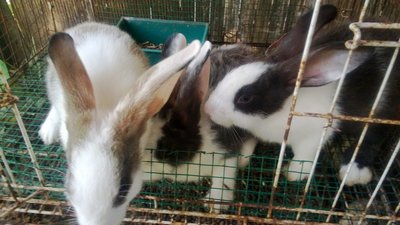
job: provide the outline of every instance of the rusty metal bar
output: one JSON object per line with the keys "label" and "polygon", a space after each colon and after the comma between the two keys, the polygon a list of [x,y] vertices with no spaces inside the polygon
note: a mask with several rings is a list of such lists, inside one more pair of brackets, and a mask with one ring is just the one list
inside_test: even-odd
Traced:
{"label": "rusty metal bar", "polygon": [[390,41],[368,40],[370,41],[365,40],[361,40],[361,30],[362,28],[377,29],[400,29],[400,23],[389,23],[367,22],[356,22],[349,25],[350,30],[354,33],[354,37],[353,40],[347,41],[345,44],[346,47],[353,50],[360,46],[365,46],[386,47],[396,47],[394,48],[400,47],[400,43],[395,41]]}
{"label": "rusty metal bar", "polygon": [[[302,197],[301,196],[300,208],[303,208],[305,203],[306,197],[310,187],[312,179],[314,175],[316,167],[317,162],[323,147],[325,138],[329,127],[332,125],[332,120],[331,118],[327,118],[328,120],[323,129],[318,147],[315,155],[313,161],[310,173],[308,177],[307,181]],[[340,77],[330,108],[329,113],[329,115],[332,115],[335,109],[336,103],[344,82],[344,80],[346,76],[346,72],[350,62],[353,52],[351,48],[346,59],[345,64]],[[369,0],[367,0],[365,3],[360,16],[359,21],[361,22],[362,21],[369,3]],[[300,220],[301,212],[300,211],[296,216],[296,220]],[[325,221],[329,223],[329,219]],[[340,193],[339,191],[338,195],[338,197]]]}
{"label": "rusty metal bar", "polygon": [[370,40],[360,40],[356,41],[351,40],[347,41],[346,40],[345,44],[347,48],[354,48],[354,46],[363,46],[382,47],[391,47],[393,48],[400,47],[400,43],[399,43],[395,41],[388,41]]}
{"label": "rusty metal bar", "polygon": [[[394,64],[398,55],[399,51],[399,47],[397,47],[394,52],[385,74],[384,78],[380,86],[379,90],[372,107],[370,112],[368,118],[372,118],[374,115],[376,109],[382,96],[387,83],[394,66]],[[361,134],[358,142],[351,159],[349,163],[347,164],[349,165],[347,169],[344,177],[341,183],[338,191],[334,201],[332,205],[331,210],[332,212],[336,205],[339,198],[340,194],[343,189],[344,185],[352,166],[353,166],[357,154],[365,137],[367,131],[369,127],[369,124],[366,124],[363,129],[362,134]],[[329,222],[331,215],[330,214],[325,222]],[[399,42],[400,44],[400,40],[399,38]]]}
{"label": "rusty metal bar", "polygon": [[368,211],[368,210],[376,196],[383,183],[384,179],[386,178],[387,174],[395,159],[400,149],[400,138],[391,157],[384,171],[381,176],[377,185],[373,193],[368,202],[364,211],[361,216],[360,220],[358,221],[358,225],[362,225],[362,223]]}
{"label": "rusty metal bar", "polygon": [[321,113],[301,112],[293,112],[294,117],[295,116],[304,117],[309,117],[324,118],[330,120],[335,120],[333,119],[339,120],[366,123],[382,124],[395,125],[400,125],[400,120],[392,120],[375,118],[363,117],[357,117],[340,115],[336,115],[329,113]]}
{"label": "rusty metal bar", "polygon": [[9,181],[7,176],[4,171],[3,167],[0,163],[0,170],[1,178],[5,181],[5,185],[8,189],[12,197],[15,201],[18,201],[17,196],[12,186],[11,185],[10,181]]}
{"label": "rusty metal bar", "polygon": [[144,212],[158,214],[164,214],[177,215],[188,216],[199,217],[219,219],[232,220],[241,221],[245,223],[250,222],[254,223],[273,224],[280,224],[307,225],[333,225],[333,223],[329,223],[309,222],[303,221],[283,220],[263,218],[250,216],[243,216],[224,214],[209,214],[198,212],[187,211],[169,210],[158,209],[138,208],[129,208],[130,211],[139,212]]}
{"label": "rusty metal bar", "polygon": [[[11,179],[11,183],[16,184],[15,179],[12,171],[7,160],[2,147],[0,145],[0,157],[3,162],[7,176]],[[5,94],[8,94],[13,97],[10,98],[14,98],[15,96],[11,94],[11,91],[8,85],[5,85],[5,91],[6,91]],[[4,84],[4,80],[6,80],[5,74],[4,74],[5,72],[0,69],[0,75],[2,80]],[[18,98],[13,100],[16,100],[14,101],[9,102],[5,105],[15,104]],[[1,102],[0,107],[0,108],[4,107]],[[5,178],[6,182],[8,182],[7,178],[6,180]],[[2,167],[1,169],[3,170]]]}
{"label": "rusty metal bar", "polygon": [[274,197],[278,184],[285,151],[292,121],[293,117],[293,113],[295,109],[298,94],[303,76],[311,44],[312,38],[314,33],[317,20],[321,3],[321,0],[316,0],[314,9],[311,20],[310,25],[307,36],[304,49],[302,56],[299,70],[296,81],[295,87],[293,92],[290,110],[288,117],[287,123],[281,146],[277,167],[274,177],[274,180],[269,203],[269,208],[267,213],[267,217],[270,218],[272,217],[272,213]]}
{"label": "rusty metal bar", "polygon": [[[326,135],[328,131],[328,128],[332,126],[332,119],[328,117],[328,120],[325,125],[323,129],[318,147],[315,156],[313,160],[312,167],[304,189],[303,195],[302,195],[300,204],[300,208],[303,208],[304,206],[307,194],[311,185],[311,182],[314,175],[318,159],[323,148]],[[345,64],[340,77],[338,85],[335,92],[334,97],[332,101],[328,115],[332,115],[335,110],[336,103],[344,82],[344,80],[346,76],[346,72],[350,62],[353,52],[354,51],[350,50],[347,57]],[[296,216],[296,220],[300,220],[301,212],[300,211]],[[325,221],[329,223],[329,220]]]}
{"label": "rusty metal bar", "polygon": [[389,225],[393,223],[393,225],[396,220],[396,216],[397,214],[400,210],[400,202],[399,202],[394,212],[393,213],[393,217],[392,219],[388,221],[387,225]]}
{"label": "rusty metal bar", "polygon": [[33,198],[37,195],[43,192],[39,191],[35,191],[37,192],[34,192],[25,198],[17,198],[19,199],[15,202],[14,206],[13,206],[5,211],[4,213],[0,214],[0,218],[3,218],[16,209],[23,203],[24,203]]}
{"label": "rusty metal bar", "polygon": [[[15,102],[12,106],[12,110],[14,114],[21,132],[24,141],[31,159],[32,164],[38,178],[38,179],[42,186],[46,186],[44,185],[45,183],[44,178],[40,170],[39,164],[38,163],[29,137],[23,121],[16,103]],[[6,89],[6,91],[11,93],[11,89],[3,73],[1,73],[1,78],[4,85]]]}
{"label": "rusty metal bar", "polygon": [[[130,211],[149,212],[155,212],[159,211],[165,214],[174,214],[178,211],[180,215],[195,216],[207,218],[225,218],[228,216],[232,218],[238,217],[249,218],[248,216],[228,215],[204,212],[184,211],[160,209],[138,208],[131,207],[127,209]],[[65,201],[34,199],[29,199],[24,203],[56,206],[58,207],[63,206],[67,207],[69,203]],[[310,213],[327,215],[331,212],[325,210],[311,209],[291,208],[281,207],[277,206],[279,207],[274,207],[275,210],[292,212],[296,212],[301,211],[305,213]],[[400,221],[400,217],[392,216],[384,216],[370,215],[366,215],[366,218],[370,219],[381,220],[389,220]],[[332,216],[333,215],[340,216],[358,217],[358,214],[341,212],[333,212]],[[5,201],[9,201],[14,202],[14,200],[10,197],[0,196],[0,200]],[[139,198],[148,199],[153,199],[153,196],[139,196]],[[165,198],[159,198],[159,200],[175,200],[177,199]],[[259,219],[267,221],[270,221],[270,219],[264,218],[266,219],[255,217],[255,219]],[[49,213],[41,213],[48,215],[55,215],[48,212]],[[29,210],[30,213],[39,213],[39,211],[34,212]],[[260,207],[258,204],[252,204],[256,207]],[[56,215],[67,215],[64,213],[60,213]],[[325,223],[314,223],[317,224],[327,224]],[[248,207],[248,205],[243,205],[243,207]],[[280,221],[274,219],[272,221]],[[301,225],[303,223],[299,221],[294,222],[300,222]],[[22,210],[15,210],[18,211]]]}
{"label": "rusty metal bar", "polygon": [[[65,188],[57,188],[41,186],[27,186],[16,184],[11,184],[11,187],[17,189],[23,189],[30,190],[43,191],[60,192],[65,192]],[[7,184],[3,182],[0,182],[0,186],[7,186]]]}

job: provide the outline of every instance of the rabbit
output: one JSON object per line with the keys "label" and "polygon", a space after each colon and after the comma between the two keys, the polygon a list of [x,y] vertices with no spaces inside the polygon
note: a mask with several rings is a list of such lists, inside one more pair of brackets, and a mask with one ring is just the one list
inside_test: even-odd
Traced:
{"label": "rabbit", "polygon": [[149,68],[147,60],[140,48],[128,34],[113,26],[94,22],[86,22],[55,34],[50,38],[48,50],[49,56],[46,81],[51,108],[39,132],[44,143],[49,144],[60,140],[65,150],[68,165],[65,184],[67,198],[73,207],[80,225],[115,225],[120,223],[125,215],[129,203],[138,193],[142,187],[143,179],[141,164],[142,151],[147,140],[145,135],[149,120],[159,111],[166,102],[181,74],[181,69],[200,51],[200,41],[195,41],[178,53]]}
{"label": "rabbit", "polygon": [[[251,155],[257,142],[251,135],[240,130],[226,129],[213,124],[204,113],[203,108],[204,100],[208,92],[210,67],[210,62],[208,58],[211,48],[211,43],[206,41],[199,53],[186,68],[165,106],[161,110],[153,119],[151,133],[148,140],[147,147],[154,150],[145,152],[143,165],[144,171],[152,171],[144,174],[144,180],[151,181],[167,178],[181,182],[199,182],[203,178],[211,176],[211,188],[204,200],[232,201],[234,197],[235,178],[238,168],[243,167],[248,163],[246,157],[239,161],[237,154]],[[170,38],[165,45],[162,55],[167,56],[177,51],[185,45],[186,41],[185,37],[179,33]],[[206,204],[212,211],[217,212],[228,207],[228,204]]]}
{"label": "rabbit", "polygon": [[[270,141],[281,142],[285,131],[293,92],[301,60],[301,56],[312,14],[311,10],[302,16],[291,30],[268,50],[266,57],[254,56],[253,60],[246,54],[251,54],[248,49],[241,46],[230,46],[211,54],[210,58],[214,65],[211,69],[211,76],[219,77],[205,104],[205,111],[215,123],[225,127],[237,126],[250,132],[262,141]],[[338,13],[334,5],[322,5],[320,10],[310,51],[296,105],[296,111],[323,113],[328,112],[349,51],[345,47],[345,41],[353,39],[353,35],[348,28],[349,22],[338,24],[332,22]],[[367,117],[376,96],[392,54],[392,49],[375,47],[358,47],[353,53],[339,98],[333,114]],[[302,117],[293,117],[287,143],[293,147],[294,158],[284,170],[288,181],[296,181],[308,177],[316,152],[326,120],[320,118]],[[369,183],[372,178],[371,166],[381,150],[383,139],[390,129],[399,129],[389,125],[370,124],[368,132],[347,178],[345,184],[349,186]],[[375,113],[375,117],[386,119],[399,119],[400,99],[400,60],[397,58],[390,78],[382,99]],[[328,132],[324,143],[336,135],[348,135],[359,139],[364,123],[335,120]],[[389,30],[381,31],[367,29],[363,31],[363,40],[397,40],[400,36],[398,31]],[[355,141],[351,146],[345,149],[339,172],[340,180],[344,177],[356,145]],[[219,65],[228,65],[221,69]],[[231,57],[232,54],[238,57]]]}

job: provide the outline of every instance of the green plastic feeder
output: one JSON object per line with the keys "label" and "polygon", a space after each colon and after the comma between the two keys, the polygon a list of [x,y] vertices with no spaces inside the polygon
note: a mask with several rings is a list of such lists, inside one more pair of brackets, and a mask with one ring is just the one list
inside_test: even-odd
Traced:
{"label": "green plastic feeder", "polygon": [[[197,39],[203,43],[205,42],[208,30],[208,24],[201,22],[194,22],[171,20],[152,19],[129,17],[122,17],[118,23],[117,26],[121,29],[129,33],[132,38],[139,44],[147,42],[151,43],[156,45],[163,44],[171,34],[176,33],[182,33],[186,38],[189,43]],[[143,50],[150,61],[152,65],[156,64],[160,59],[161,50],[157,49],[149,49],[143,48]]]}

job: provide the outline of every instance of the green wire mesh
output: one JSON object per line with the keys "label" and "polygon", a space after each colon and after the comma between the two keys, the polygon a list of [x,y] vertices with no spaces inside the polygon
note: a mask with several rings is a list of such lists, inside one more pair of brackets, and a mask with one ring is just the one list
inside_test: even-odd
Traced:
{"label": "green wire mesh", "polygon": [[[312,7],[312,1],[278,1],[256,0],[252,1],[222,0],[172,0],[168,1],[154,0],[139,1],[79,0],[74,1],[66,0],[49,1],[45,0],[11,0],[11,11],[0,5],[0,59],[4,60],[11,71],[12,88],[13,94],[19,97],[17,104],[28,132],[40,169],[43,174],[46,188],[59,188],[58,191],[49,191],[34,196],[37,205],[27,205],[26,208],[39,210],[35,213],[55,215],[72,215],[62,191],[67,166],[63,150],[58,145],[44,146],[38,136],[38,130],[49,109],[44,80],[46,61],[41,49],[46,46],[49,35],[92,17],[98,21],[114,24],[123,16],[205,22],[209,22],[209,40],[216,44],[242,42],[265,47],[288,30],[301,12]],[[165,174],[165,178],[145,183],[141,193],[131,204],[137,210],[127,216],[145,220],[149,219],[187,223],[230,224],[240,221],[246,221],[250,218],[266,218],[271,197],[272,185],[280,146],[273,144],[259,145],[248,166],[239,170],[235,178],[234,200],[222,213],[245,217],[220,220],[209,214],[204,199],[211,187],[211,178],[200,176],[189,171],[183,174]],[[36,187],[41,186],[36,174],[11,107],[2,107],[0,111],[0,149],[4,154],[5,159],[0,159],[8,181],[21,187],[15,189],[17,196],[22,198],[34,193]],[[326,149],[319,163],[304,205],[308,211],[300,214],[300,221],[325,222],[339,186],[337,171],[341,148],[346,140],[335,140]],[[272,217],[278,220],[296,220],[306,182],[288,182],[282,175],[274,196]],[[376,216],[392,216],[400,198],[400,166],[398,160],[393,167],[368,212]],[[333,212],[362,213],[369,198],[376,185],[376,180],[367,186],[345,187]],[[371,0],[367,15],[385,16],[396,22],[400,20],[397,0],[391,1]],[[356,17],[364,1],[323,1],[336,4],[340,9],[341,18]],[[390,154],[389,152],[376,161],[375,178],[379,178]],[[7,204],[12,196],[6,185],[0,185],[0,205]],[[353,219],[335,213],[330,222],[337,223],[347,221],[349,225]],[[387,224],[387,219],[369,218],[365,224]],[[196,182],[174,182],[171,176],[175,178],[195,177]],[[152,213],[144,209],[168,210],[163,213]],[[183,215],[183,211],[199,212],[203,214]],[[52,207],[59,204],[63,213],[58,213]],[[289,148],[284,163],[285,165],[291,157]],[[200,161],[191,165],[205,166],[206,162]],[[144,173],[156,176],[158,172],[150,170]],[[233,179],[220,174],[224,179]],[[397,135],[388,135],[389,139]],[[227,168],[233,165],[221,165]],[[2,94],[5,87],[1,86]],[[7,173],[9,167],[11,173]]]}
{"label": "green wire mesh", "polygon": [[[19,97],[18,106],[27,129],[41,170],[45,179],[45,187],[63,188],[63,181],[67,166],[62,148],[56,145],[44,146],[38,136],[38,130],[49,109],[49,105],[46,95],[44,76],[46,65],[45,56],[38,58],[12,86],[13,93]],[[221,212],[228,214],[265,218],[267,214],[280,144],[266,144],[258,146],[254,154],[250,159],[249,165],[239,171],[235,179],[236,186],[234,192],[235,199],[233,203],[226,203],[229,207]],[[132,206],[136,208],[152,208],[183,211],[195,211],[205,213],[209,210],[205,205],[204,198],[210,190],[211,182],[211,177],[203,177],[188,171],[184,174],[171,174],[175,178],[194,176],[198,182],[174,182],[170,174],[164,174],[167,178],[146,182],[138,198],[132,200]],[[26,186],[40,186],[12,111],[10,107],[0,109],[0,145],[12,173],[7,175],[10,180],[14,180],[16,184]],[[317,171],[309,191],[306,197],[304,208],[325,211],[329,211],[340,182],[336,179],[337,168],[334,159],[339,157],[329,155],[330,157],[322,156],[323,161],[318,164]],[[297,215],[296,208],[300,207],[301,198],[306,182],[288,182],[285,178],[281,177],[274,199],[273,206],[277,208],[273,212],[273,218],[284,220],[295,220]],[[393,211],[398,202],[400,190],[400,176],[394,168],[393,171],[385,182],[380,196],[373,205],[370,212],[377,215],[390,215],[388,210]],[[365,204],[376,183],[365,186],[359,186],[352,188],[346,188],[340,199],[335,211],[343,211],[347,208],[354,207],[353,211],[362,209],[361,205]],[[301,214],[300,220],[305,221],[324,222],[327,218],[326,214],[315,212],[306,212]],[[39,199],[49,199],[59,201],[66,201],[62,192],[48,192],[48,194],[35,196]],[[27,197],[34,190],[22,188],[18,190],[18,196]],[[337,148],[342,141],[338,141],[327,147],[337,154]],[[192,165],[204,166],[214,164],[210,162],[203,162],[192,162]],[[1,196],[10,195],[6,187],[2,186],[0,191]],[[135,218],[148,218],[147,213],[135,213]],[[198,218],[192,217],[182,217],[182,219],[195,222]],[[288,151],[284,165],[292,156],[289,148]],[[334,215],[332,222],[338,222],[342,217]],[[381,224],[378,220],[368,220],[376,223]],[[154,163],[159,163],[154,158],[150,160]],[[179,213],[174,219],[179,221]],[[164,215],[163,219],[168,219],[169,215]],[[151,175],[152,171],[143,171]],[[383,157],[381,163],[387,161]],[[221,165],[227,167],[236,165]],[[381,171],[376,171],[378,176]]]}

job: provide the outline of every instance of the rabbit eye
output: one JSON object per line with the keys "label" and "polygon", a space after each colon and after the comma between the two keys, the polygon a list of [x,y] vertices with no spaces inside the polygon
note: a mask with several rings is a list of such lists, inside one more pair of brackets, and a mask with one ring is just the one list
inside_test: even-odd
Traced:
{"label": "rabbit eye", "polygon": [[237,103],[242,104],[246,104],[251,102],[252,100],[253,102],[254,96],[244,95],[242,95],[242,97],[241,95],[237,101]]}

